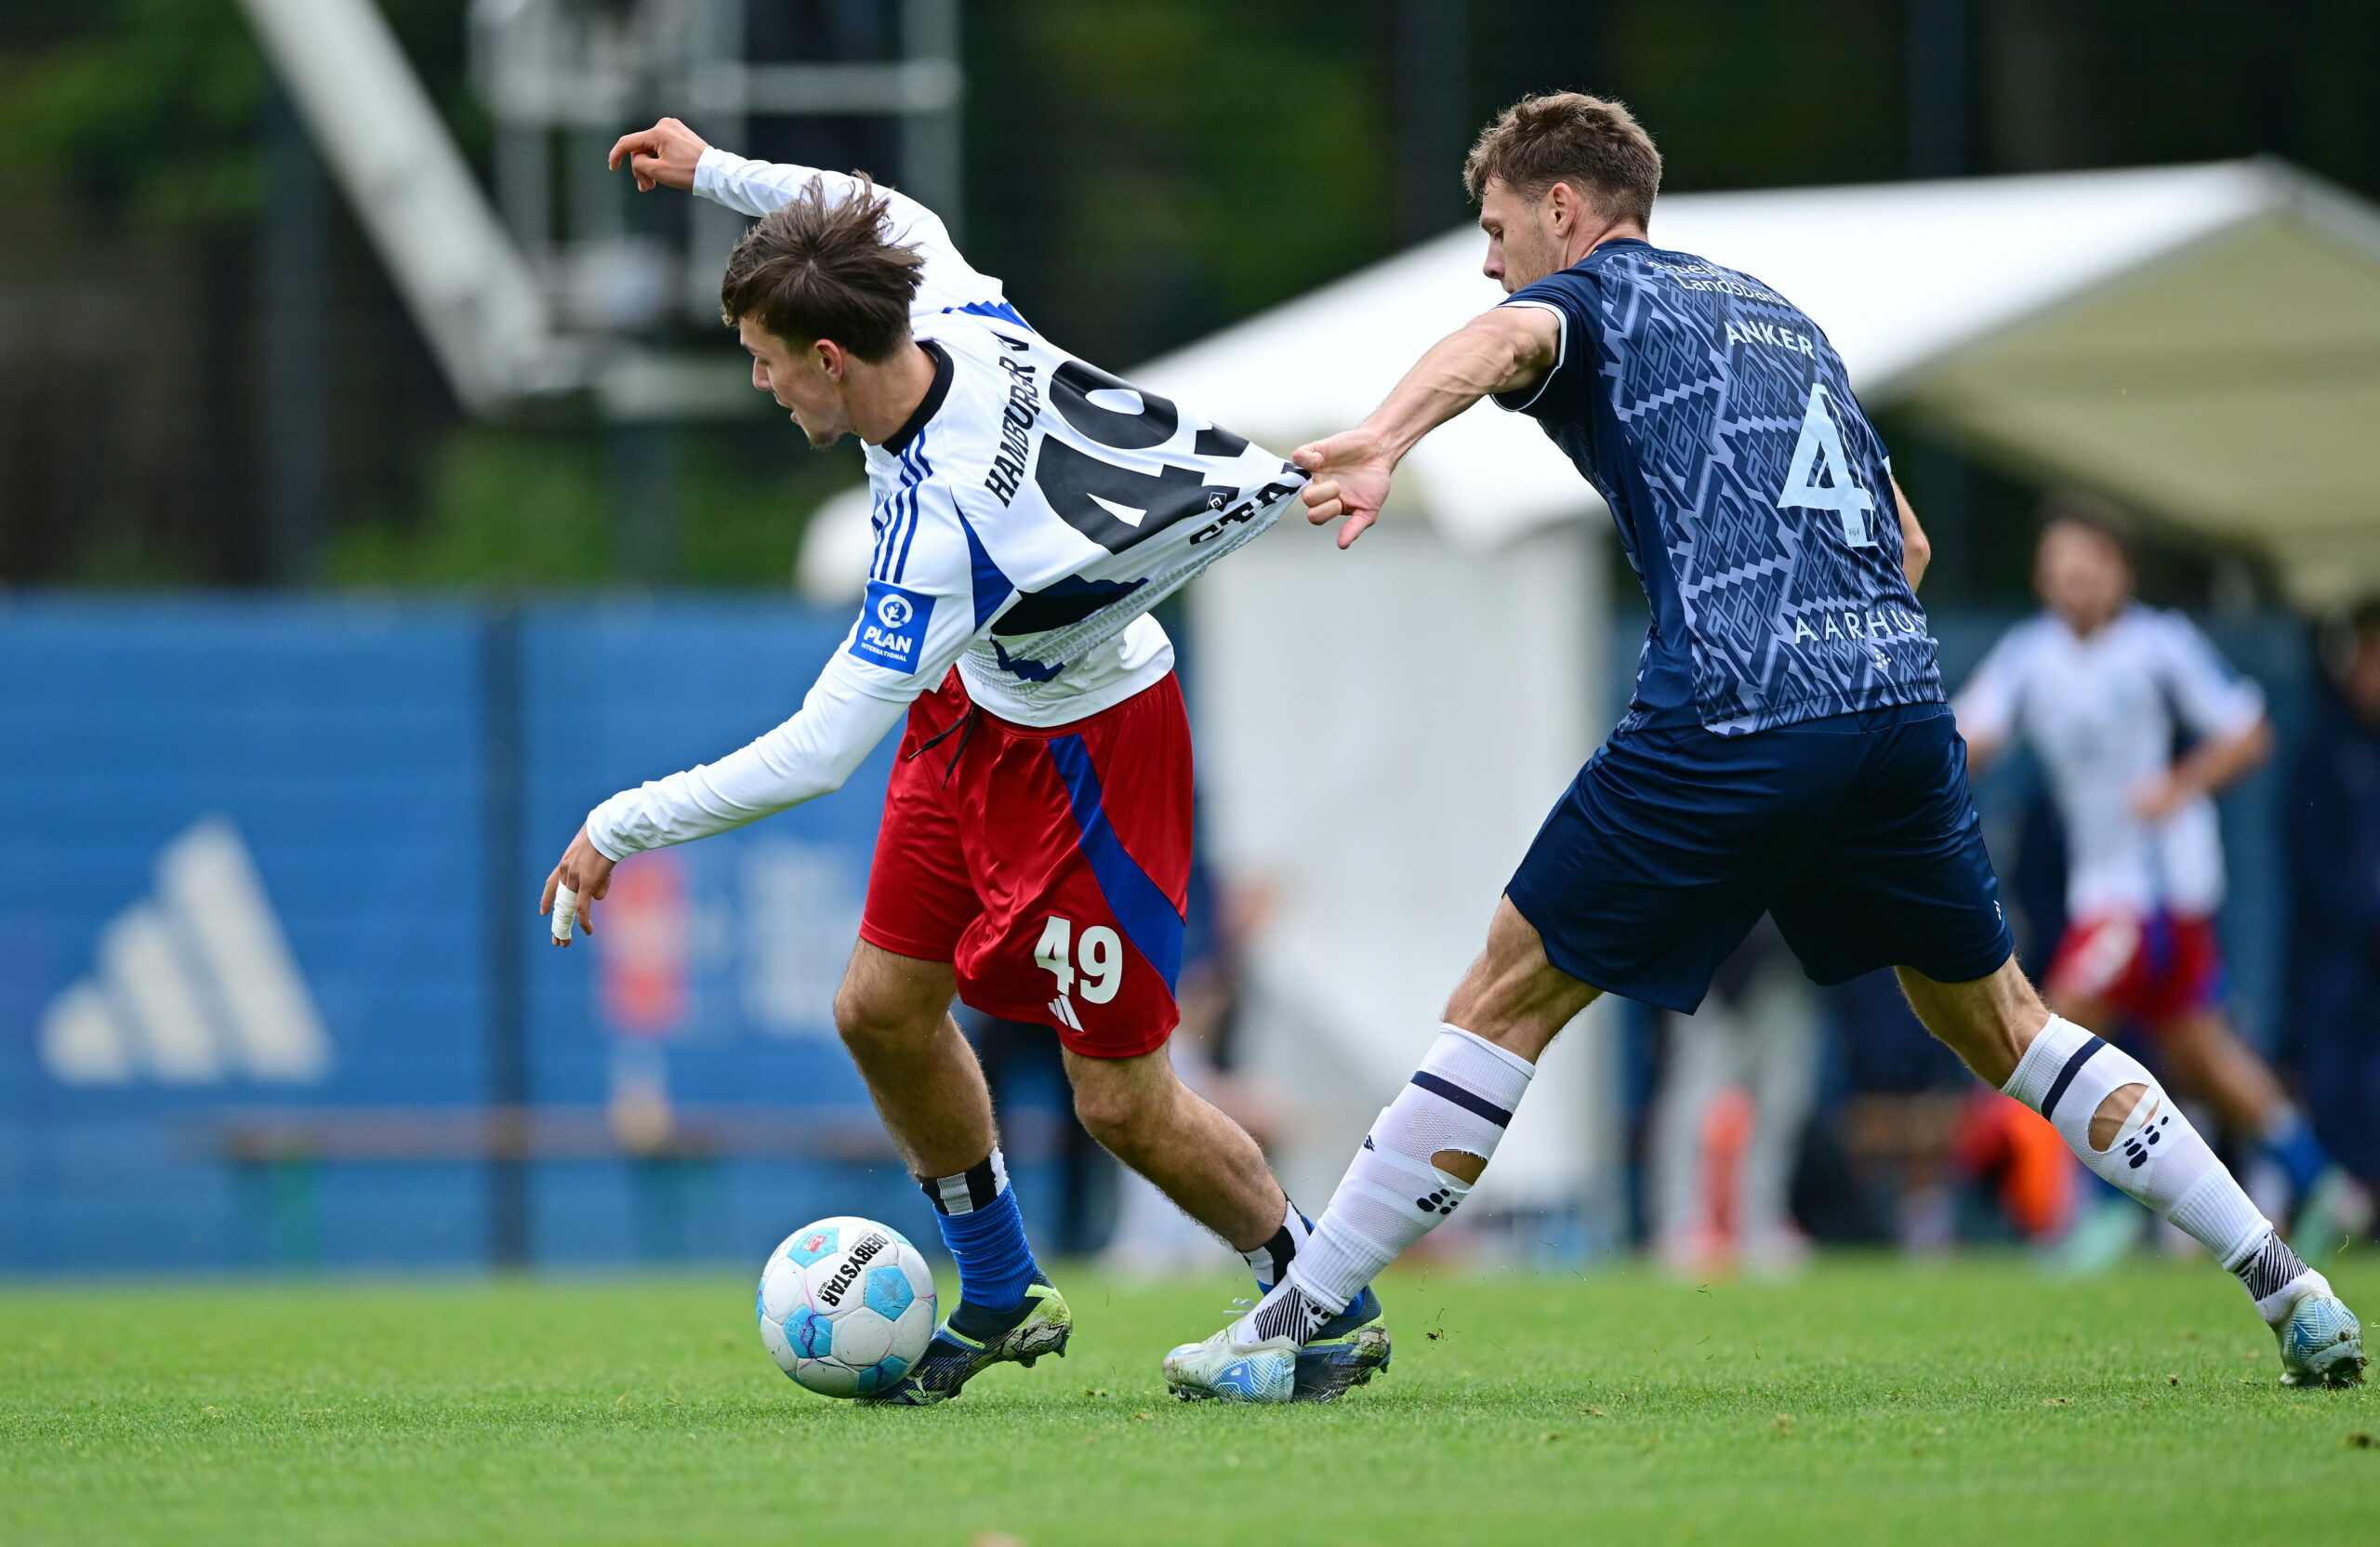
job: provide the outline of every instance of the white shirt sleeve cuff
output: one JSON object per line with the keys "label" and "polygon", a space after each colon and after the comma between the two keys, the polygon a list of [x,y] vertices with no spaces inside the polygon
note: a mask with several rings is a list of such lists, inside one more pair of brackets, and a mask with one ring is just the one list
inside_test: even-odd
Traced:
{"label": "white shirt sleeve cuff", "polygon": [[735,166],[741,165],[744,159],[715,147],[707,147],[698,159],[691,192],[696,196],[717,203],[721,202],[719,188],[721,178]]}

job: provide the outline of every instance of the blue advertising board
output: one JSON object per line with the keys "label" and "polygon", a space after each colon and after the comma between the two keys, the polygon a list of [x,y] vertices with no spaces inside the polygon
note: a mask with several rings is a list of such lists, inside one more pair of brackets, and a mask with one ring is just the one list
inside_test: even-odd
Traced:
{"label": "blue advertising board", "polygon": [[[883,1156],[823,1153],[806,1135],[873,1131],[863,1091],[832,1034],[830,995],[854,935],[890,747],[836,796],[733,835],[624,865],[597,949],[551,950],[535,909],[537,887],[588,808],[614,790],[727,752],[791,712],[846,624],[786,602],[602,602],[525,608],[245,599],[104,601],[57,598],[0,603],[0,1272],[469,1264],[488,1260],[495,1177],[483,1108],[508,1038],[538,1122],[516,1146],[530,1262],[584,1263],[756,1254],[811,1212],[871,1208],[904,1219],[923,1205]],[[743,1125],[691,1160],[664,1129],[639,1136],[638,1101],[683,1113],[736,1108]]]}

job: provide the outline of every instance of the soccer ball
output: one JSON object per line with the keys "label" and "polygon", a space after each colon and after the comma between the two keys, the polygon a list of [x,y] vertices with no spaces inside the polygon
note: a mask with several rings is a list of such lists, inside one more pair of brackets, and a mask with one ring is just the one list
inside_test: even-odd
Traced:
{"label": "soccer ball", "polygon": [[771,1254],[759,1283],[756,1309],[760,1337],[775,1362],[794,1382],[817,1394],[844,1399],[881,1392],[897,1383],[925,1350],[936,1324],[936,1297],[931,1270],[923,1255],[898,1231],[866,1219],[840,1215],[819,1221],[793,1233]]}

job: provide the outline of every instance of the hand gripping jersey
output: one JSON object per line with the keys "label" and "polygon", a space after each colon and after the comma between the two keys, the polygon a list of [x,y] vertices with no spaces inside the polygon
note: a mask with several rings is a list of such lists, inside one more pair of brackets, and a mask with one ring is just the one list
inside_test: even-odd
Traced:
{"label": "hand gripping jersey", "polygon": [[[728,758],[615,796],[588,816],[588,838],[611,858],[734,827],[838,787],[918,695],[938,686],[955,664],[976,705],[1024,726],[1052,727],[1089,718],[1161,681],[1171,668],[1171,646],[1147,610],[1205,567],[1270,526],[1305,480],[1294,468],[1228,431],[1088,364],[1042,339],[1004,299],[998,282],[974,271],[955,250],[940,219],[915,202],[888,190],[892,241],[917,248],[926,260],[911,319],[913,336],[935,363],[934,383],[910,420],[881,445],[866,446],[876,539],[861,615],[796,717]],[[694,192],[747,214],[765,215],[819,178],[831,197],[857,192],[858,178],[750,161],[710,150],[700,160]]]}
{"label": "hand gripping jersey", "polygon": [[1516,291],[1505,304],[1546,309],[1562,321],[1557,364],[1538,385],[1497,401],[1535,418],[1606,498],[1653,614],[1628,725],[1700,725],[1732,735],[1836,714],[1942,699],[1934,641],[1902,571],[1902,545],[1887,458],[1823,332],[1782,298],[1752,278],[1633,239],[1606,243],[1575,266]]}
{"label": "hand gripping jersey", "polygon": [[2063,822],[2069,848],[2069,909],[2080,919],[2115,910],[2147,915],[2162,907],[2185,915],[2210,915],[2221,902],[2225,879],[2216,812],[2203,796],[2186,804],[2162,826],[2150,827],[2135,816],[2131,803],[2143,787],[2169,771],[2180,731],[2200,737],[2237,735],[2252,728],[2263,712],[2263,695],[2254,683],[2235,675],[2197,628],[2177,614],[2135,605],[2087,638],[2078,638],[2063,620],[2045,613],[2010,628],[1971,676],[1955,701],[1963,730],[1974,740],[1997,743],[2021,734],[2041,758]]}

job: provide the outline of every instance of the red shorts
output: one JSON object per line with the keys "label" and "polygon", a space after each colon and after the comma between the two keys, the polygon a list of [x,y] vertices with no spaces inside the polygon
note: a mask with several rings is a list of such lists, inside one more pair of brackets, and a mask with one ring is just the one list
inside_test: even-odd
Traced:
{"label": "red shorts", "polygon": [[1091,718],[1051,729],[1021,726],[975,708],[955,669],[937,691],[914,702],[888,790],[860,933],[870,945],[905,957],[954,963],[961,999],[988,1015],[1051,1025],[1067,1048],[1091,1057],[1141,1056],[1163,1046],[1180,1018],[1173,993],[1181,964],[1193,827],[1191,743],[1183,698],[1173,676]]}
{"label": "red shorts", "polygon": [[2157,1029],[2181,1016],[2217,1006],[2225,990],[2224,967],[2213,920],[2209,917],[2170,914],[2162,910],[2144,916],[2119,911],[2075,919],[2062,937],[2048,973],[2046,986],[2054,1001],[2101,1001],[2147,1029]]}

